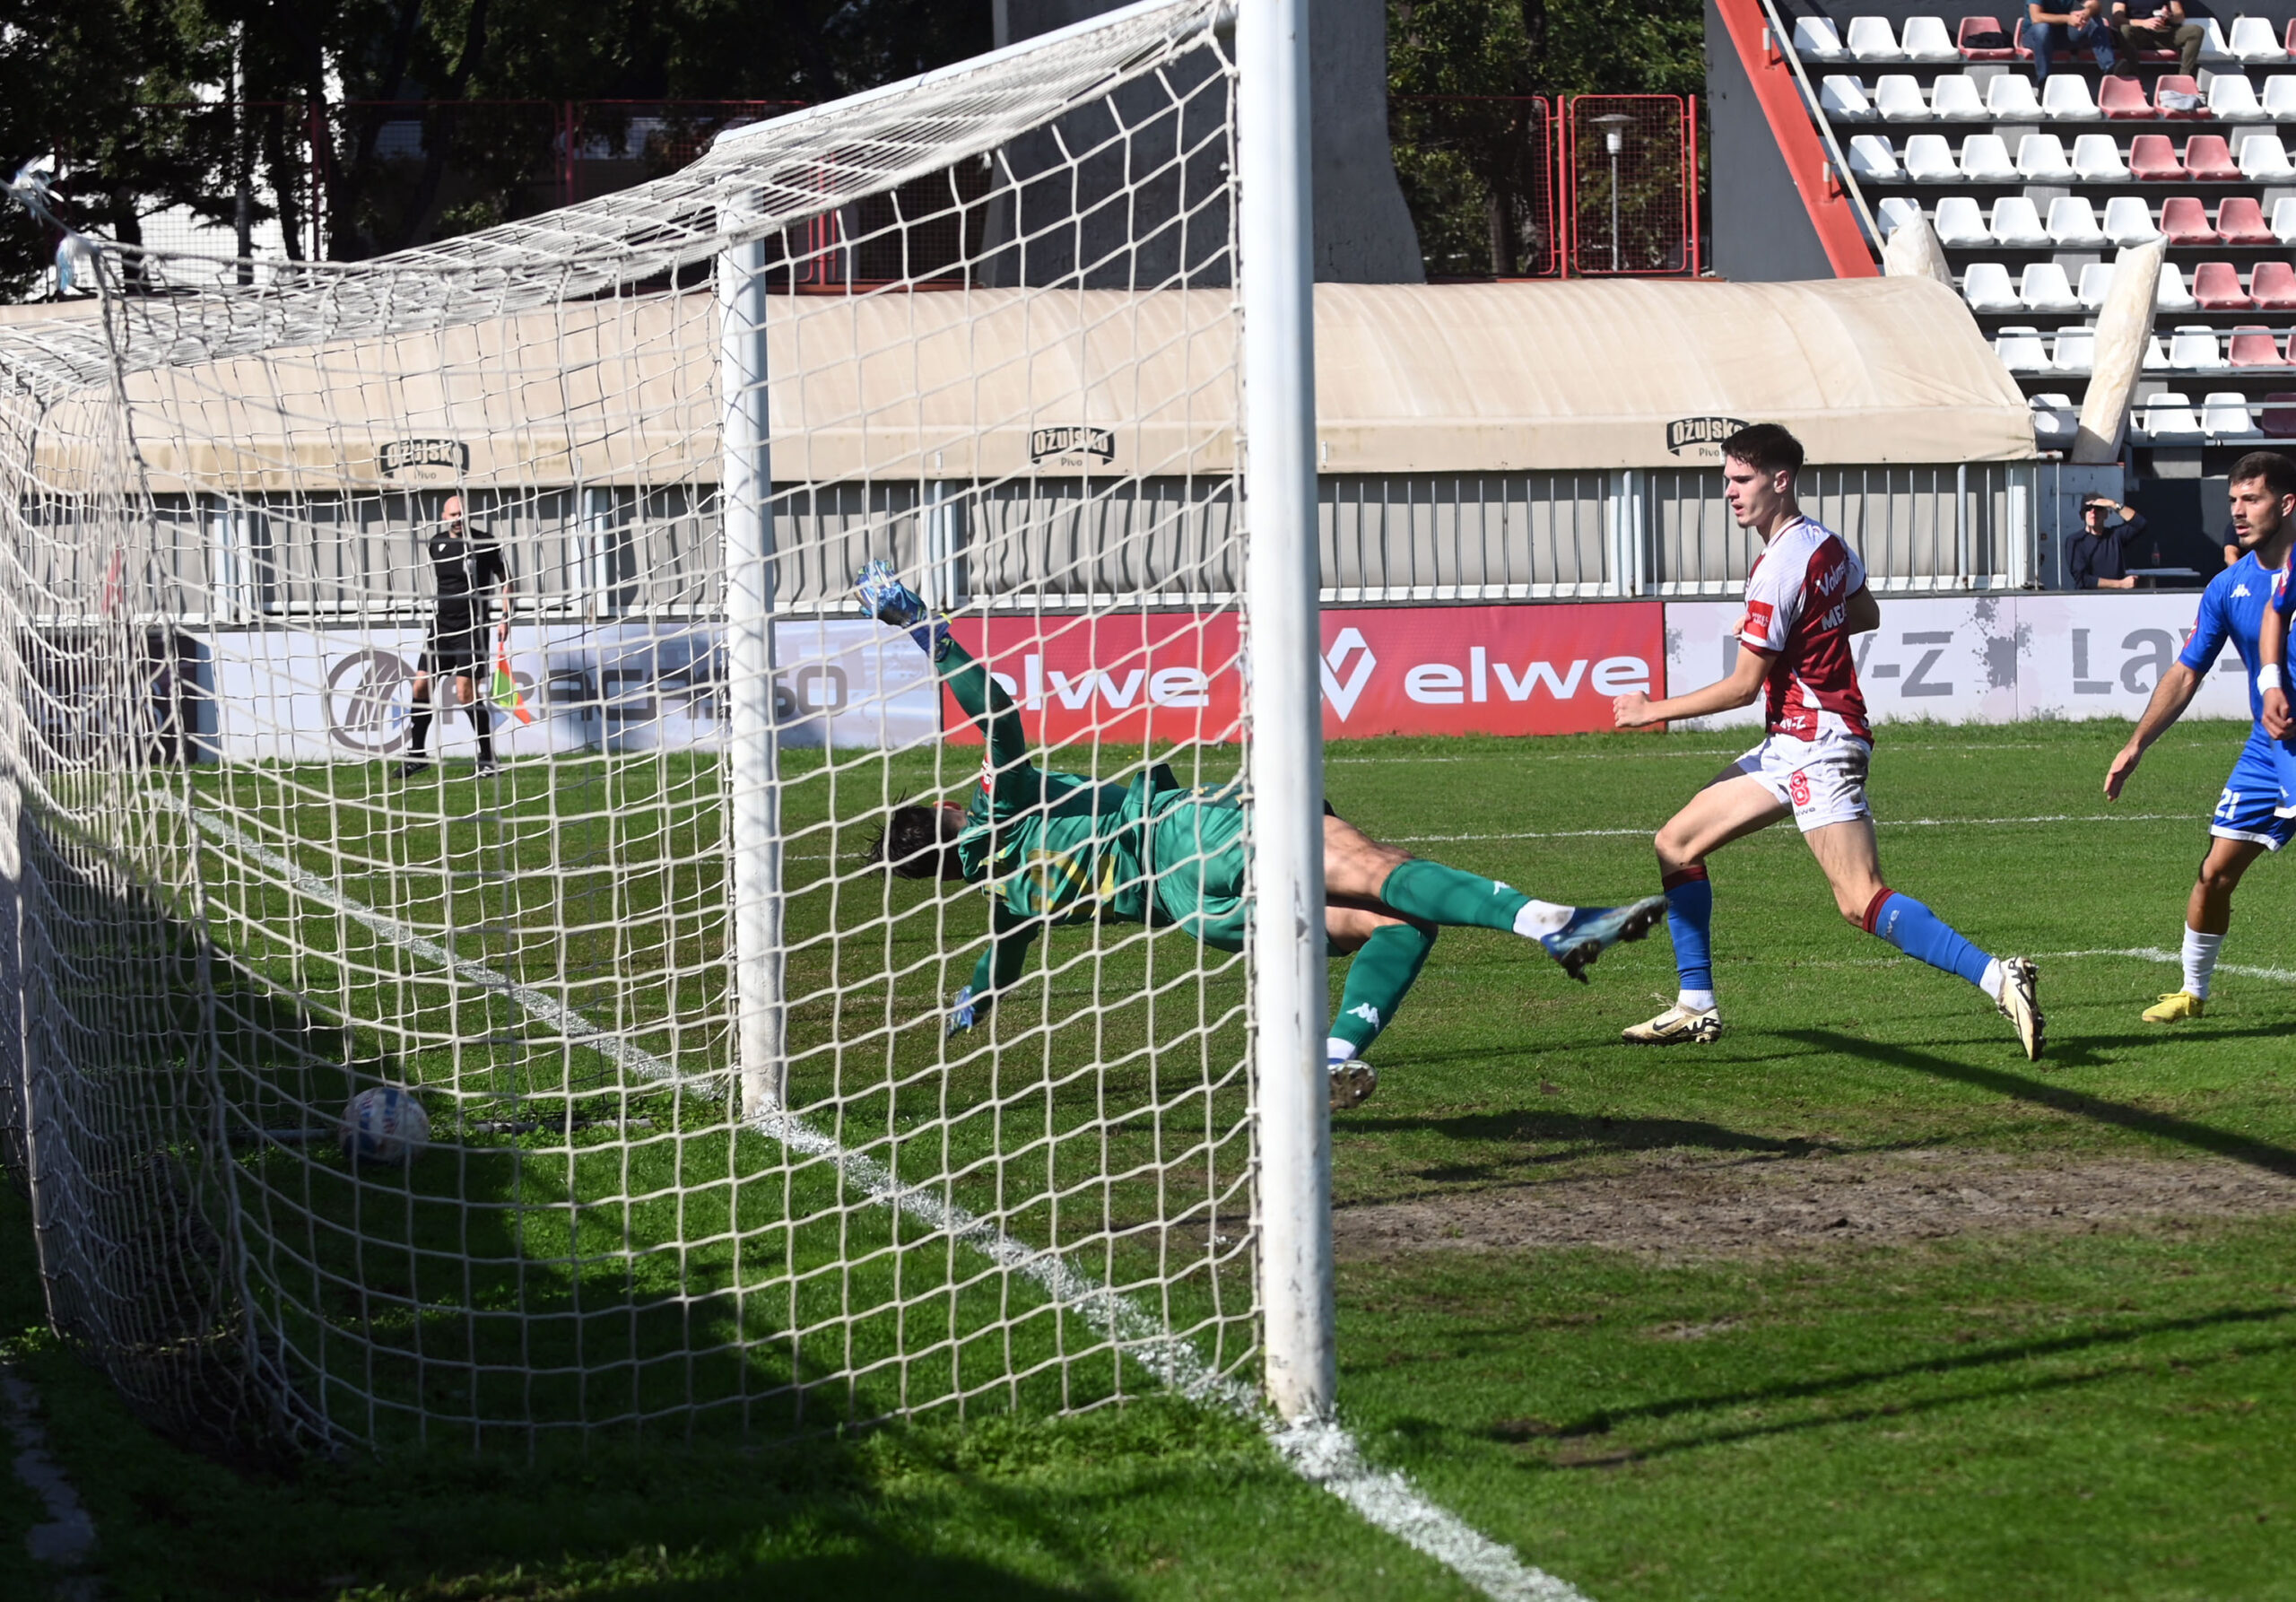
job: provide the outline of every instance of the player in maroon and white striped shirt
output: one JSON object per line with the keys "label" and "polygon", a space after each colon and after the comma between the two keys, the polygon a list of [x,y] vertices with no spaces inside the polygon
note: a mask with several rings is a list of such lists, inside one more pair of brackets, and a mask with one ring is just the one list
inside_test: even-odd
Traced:
{"label": "player in maroon and white striped shirt", "polygon": [[1677,1003],[1657,1017],[1623,1032],[1629,1042],[1660,1044],[1718,1039],[1722,1024],[1713,988],[1710,937],[1712,892],[1705,860],[1714,849],[1793,815],[1827,877],[1842,915],[1910,955],[1979,986],[2013,1023],[2028,1057],[2038,1059],[2045,1039],[2034,965],[2029,958],[1991,959],[1919,902],[1884,885],[1866,786],[1873,738],[1856,672],[1851,637],[1878,627],[1880,615],[1862,564],[1839,536],[1801,513],[1794,489],[1804,449],[1788,431],[1774,424],[1756,424],[1735,433],[1722,444],[1726,497],[1739,526],[1752,529],[1766,544],[1747,579],[1736,666],[1727,679],[1688,694],[1655,701],[1639,692],[1616,698],[1613,718],[1622,728],[1692,718],[1746,706],[1767,694],[1767,737],[1711,780],[1655,838],[1681,978]]}

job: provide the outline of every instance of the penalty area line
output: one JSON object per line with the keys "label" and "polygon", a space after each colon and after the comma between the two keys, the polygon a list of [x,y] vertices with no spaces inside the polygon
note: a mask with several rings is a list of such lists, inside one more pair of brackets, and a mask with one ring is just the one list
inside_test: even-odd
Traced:
{"label": "penalty area line", "polygon": [[[1261,1428],[1283,1461],[1300,1478],[1336,1497],[1370,1523],[1441,1564],[1494,1602],[1588,1602],[1576,1587],[1535,1567],[1420,1493],[1403,1475],[1370,1466],[1352,1436],[1335,1420],[1282,1424],[1263,1406],[1254,1389],[1213,1368],[1185,1337],[1170,1333],[1130,1298],[1070,1264],[1061,1254],[1013,1240],[990,1221],[922,1186],[904,1183],[883,1162],[846,1149],[831,1136],[791,1112],[770,1109],[744,1119],[749,1127],[790,1151],[834,1164],[843,1182],[876,1204],[898,1210],[1035,1283],[1054,1302],[1081,1317],[1170,1389],[1198,1405],[1217,1407]],[[574,1044],[656,1081],[694,1084],[693,1076],[597,1027],[549,996],[447,949],[404,924],[360,902],[227,823],[170,796],[162,798],[204,833],[259,863],[291,888],[476,986],[500,992]]]}

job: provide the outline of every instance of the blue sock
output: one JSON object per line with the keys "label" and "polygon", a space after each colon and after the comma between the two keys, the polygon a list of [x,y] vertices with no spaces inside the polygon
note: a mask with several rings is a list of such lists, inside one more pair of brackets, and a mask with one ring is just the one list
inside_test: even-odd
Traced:
{"label": "blue sock", "polygon": [[1665,875],[1661,882],[1668,901],[1668,927],[1676,956],[1680,988],[1687,991],[1712,991],[1710,929],[1713,899],[1710,882],[1702,865]]}
{"label": "blue sock", "polygon": [[1992,959],[1920,902],[1901,893],[1883,889],[1869,907],[1865,920],[1866,928],[1906,953],[1942,971],[1957,975],[1981,988]]}

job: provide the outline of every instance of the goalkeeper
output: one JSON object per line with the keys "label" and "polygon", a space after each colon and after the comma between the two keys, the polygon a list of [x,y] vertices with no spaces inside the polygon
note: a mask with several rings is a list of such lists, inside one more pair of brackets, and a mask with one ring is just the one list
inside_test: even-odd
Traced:
{"label": "goalkeeper", "polygon": [[[1032,763],[1013,701],[883,562],[869,563],[857,586],[865,609],[882,622],[908,630],[935,662],[938,676],[988,742],[981,781],[969,803],[897,805],[870,854],[898,875],[982,884],[992,896],[992,940],[951,1011],[950,1033],[972,1028],[1021,978],[1030,944],[1043,926],[1100,919],[1182,928],[1214,950],[1239,952],[1247,936],[1247,805],[1235,785],[1211,789],[1183,788],[1161,762],[1124,785],[1040,770]],[[1325,808],[1327,949],[1354,955],[1328,1041],[1333,1108],[1357,1106],[1376,1088],[1376,1074],[1361,1056],[1394,1016],[1431,951],[1439,926],[1485,927],[1534,939],[1575,979],[1613,942],[1640,939],[1667,910],[1663,895],[1619,908],[1579,908],[1534,900],[1500,883],[1428,861],[1375,841]]]}

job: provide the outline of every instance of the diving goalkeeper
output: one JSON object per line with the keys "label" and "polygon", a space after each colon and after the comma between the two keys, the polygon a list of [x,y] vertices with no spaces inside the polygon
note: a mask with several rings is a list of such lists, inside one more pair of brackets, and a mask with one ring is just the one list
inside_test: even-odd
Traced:
{"label": "diving goalkeeper", "polygon": [[[883,623],[908,630],[935,663],[937,676],[987,740],[982,779],[968,804],[905,804],[895,807],[870,857],[900,876],[981,884],[992,896],[992,941],[954,1002],[950,1033],[972,1028],[1021,978],[1030,945],[1042,927],[1098,919],[1184,929],[1207,946],[1231,953],[1243,949],[1250,905],[1245,896],[1248,809],[1237,787],[1187,788],[1161,762],[1123,785],[1037,768],[1012,698],[884,562],[865,568],[857,587],[865,610]],[[1393,1018],[1431,951],[1439,927],[1485,927],[1534,939],[1575,979],[1614,942],[1641,939],[1667,911],[1663,895],[1618,908],[1578,908],[1531,899],[1499,882],[1418,858],[1372,840],[1325,808],[1327,949],[1354,955],[1327,1042],[1334,1109],[1360,1105],[1376,1089],[1377,1076],[1361,1055]]]}

